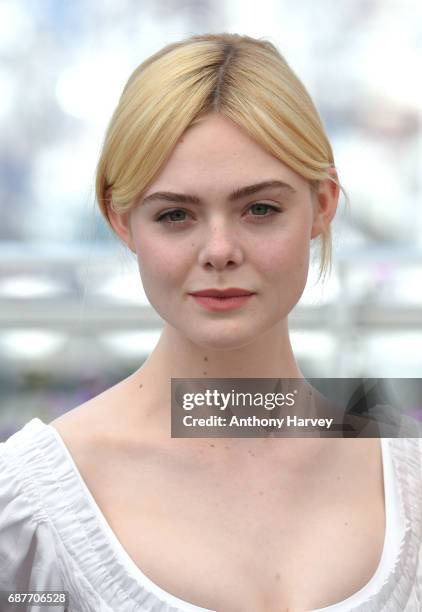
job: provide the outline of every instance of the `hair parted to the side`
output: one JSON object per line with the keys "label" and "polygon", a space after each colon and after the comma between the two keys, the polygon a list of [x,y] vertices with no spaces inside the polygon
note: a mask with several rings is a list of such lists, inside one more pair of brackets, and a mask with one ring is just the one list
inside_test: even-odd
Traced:
{"label": "hair parted to the side", "polygon": [[[195,35],[181,41],[167,45],[138,66],[128,80],[108,128],[97,168],[96,195],[102,213],[109,223],[108,206],[112,205],[116,212],[125,213],[133,207],[166,163],[179,139],[186,130],[210,112],[218,112],[230,119],[245,131],[268,152],[309,181],[312,189],[323,179],[337,180],[329,176],[329,169],[334,166],[333,152],[319,115],[306,89],[274,45],[269,41],[231,33]],[[331,266],[332,244],[330,224],[321,236],[321,251],[319,281]]]}

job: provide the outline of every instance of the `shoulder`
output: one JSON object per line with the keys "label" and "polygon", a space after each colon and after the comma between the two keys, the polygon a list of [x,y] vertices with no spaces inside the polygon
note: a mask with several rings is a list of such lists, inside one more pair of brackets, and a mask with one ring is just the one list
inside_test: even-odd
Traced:
{"label": "shoulder", "polygon": [[71,433],[76,436],[78,433],[81,438],[83,435],[90,436],[111,430],[115,427],[126,405],[130,403],[134,388],[133,375],[108,388],[96,396],[66,412],[49,423],[53,427],[61,433]]}
{"label": "shoulder", "polygon": [[129,444],[136,439],[137,444],[152,438],[151,431],[147,431],[146,420],[143,413],[147,410],[146,404],[148,400],[145,393],[143,399],[140,403],[139,390],[139,384],[135,375],[131,375],[98,395],[68,411],[49,423],[59,434],[73,455],[77,456],[86,453],[88,448],[91,455],[92,448],[100,453],[104,450],[109,451],[118,445]]}
{"label": "shoulder", "polygon": [[0,444],[0,496],[3,508],[6,501],[13,498],[21,498],[27,500],[29,506],[35,510],[40,510],[39,500],[34,490],[34,482],[31,476],[31,467],[39,456],[42,444],[42,433],[45,426],[41,419],[34,418],[13,434],[5,441]]}
{"label": "shoulder", "polygon": [[55,429],[71,456],[79,472],[94,492],[99,482],[108,482],[112,474],[131,459],[136,461],[159,447],[158,435],[153,433],[151,427],[146,425],[146,420],[142,415],[136,384],[132,376],[51,421],[48,425]]}
{"label": "shoulder", "polygon": [[[34,475],[42,469],[42,456],[39,443],[39,435],[45,425],[38,419],[32,419],[20,430],[0,444],[0,590],[32,590],[43,589],[60,590],[61,584],[58,569],[51,561],[55,554],[55,542],[44,507],[41,490]],[[38,567],[40,571],[33,573],[33,567]]]}
{"label": "shoulder", "polygon": [[[25,518],[26,522],[31,522],[35,525],[48,519],[44,511],[45,506],[43,495],[45,483],[52,483],[52,469],[58,457],[54,442],[45,423],[38,418],[33,418],[5,441],[0,444],[0,507],[3,511],[0,518],[0,526],[4,529],[6,521],[12,521],[16,516],[18,521]],[[9,510],[14,506],[20,511],[13,513]]]}
{"label": "shoulder", "polygon": [[393,468],[395,476],[401,487],[406,493],[405,498],[408,504],[414,505],[414,509],[419,515],[418,522],[421,526],[421,532],[420,536],[422,539],[422,423],[410,417],[403,417],[398,433],[397,437],[388,438],[388,446],[392,456]]}

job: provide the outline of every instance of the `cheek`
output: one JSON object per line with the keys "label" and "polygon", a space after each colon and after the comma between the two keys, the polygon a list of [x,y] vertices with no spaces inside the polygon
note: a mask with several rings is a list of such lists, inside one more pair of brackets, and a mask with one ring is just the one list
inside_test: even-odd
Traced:
{"label": "cheek", "polygon": [[260,269],[267,277],[277,280],[285,282],[286,278],[302,277],[306,272],[308,268],[309,262],[310,242],[302,232],[295,236],[293,235],[278,236],[271,240],[267,240],[264,245],[260,244],[259,255]]}
{"label": "cheek", "polygon": [[152,232],[151,233],[137,236],[135,242],[136,250],[138,254],[138,263],[141,277],[145,285],[165,285],[173,282],[177,284],[186,269],[187,263],[187,251],[182,244],[165,240],[161,237],[154,236]]}

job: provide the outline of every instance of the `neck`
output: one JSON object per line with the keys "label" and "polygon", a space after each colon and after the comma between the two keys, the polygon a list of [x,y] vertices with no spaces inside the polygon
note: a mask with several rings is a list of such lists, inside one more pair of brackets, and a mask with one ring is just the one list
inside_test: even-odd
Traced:
{"label": "neck", "polygon": [[227,349],[204,348],[195,344],[173,327],[166,325],[156,347],[139,371],[146,376],[152,375],[160,387],[172,378],[304,378],[297,364],[293,354],[288,331],[287,318],[249,344],[239,347]]}
{"label": "neck", "polygon": [[[130,378],[132,383],[131,394],[135,393],[140,399],[135,408],[136,415],[140,406],[144,406],[143,415],[147,417],[150,427],[157,427],[158,436],[164,429],[167,439],[170,434],[169,408],[171,403],[170,382],[172,378],[292,378],[305,379],[294,358],[288,331],[287,321],[281,321],[266,333],[244,346],[227,349],[205,348],[197,345],[173,327],[166,325],[156,347],[146,361]],[[185,440],[180,444],[189,448],[202,444],[199,440],[186,442]],[[237,445],[241,448],[252,443],[250,439],[237,441]],[[214,439],[213,445],[227,445],[227,440]],[[128,401],[128,406],[132,405],[132,401]],[[257,440],[258,445],[263,441]],[[210,444],[207,439],[205,445]]]}

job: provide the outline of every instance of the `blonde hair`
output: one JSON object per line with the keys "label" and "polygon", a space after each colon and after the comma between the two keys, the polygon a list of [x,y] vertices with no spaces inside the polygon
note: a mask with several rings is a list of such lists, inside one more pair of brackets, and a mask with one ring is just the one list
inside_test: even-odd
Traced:
{"label": "blonde hair", "polygon": [[[139,65],[128,80],[108,128],[97,168],[96,187],[97,200],[102,213],[110,225],[108,205],[121,215],[133,207],[165,164],[182,134],[209,112],[218,112],[230,119],[244,130],[268,152],[309,181],[311,189],[316,189],[320,180],[327,179],[337,182],[328,172],[334,165],[333,152],[319,115],[306,89],[274,45],[269,41],[231,33],[197,35],[166,46]],[[319,280],[331,266],[332,246],[330,223],[321,235],[321,248]]]}

